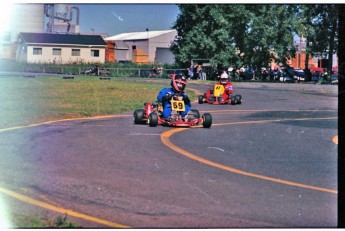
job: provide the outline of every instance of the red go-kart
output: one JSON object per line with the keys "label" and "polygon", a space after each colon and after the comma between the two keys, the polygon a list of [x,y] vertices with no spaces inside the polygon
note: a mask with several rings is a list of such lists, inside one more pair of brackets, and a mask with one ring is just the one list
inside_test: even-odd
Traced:
{"label": "red go-kart", "polygon": [[226,94],[225,89],[223,85],[217,82],[212,90],[210,87],[204,95],[199,95],[198,98],[198,103],[201,104],[205,103],[214,104],[231,104],[233,105],[242,103],[242,96],[240,95],[230,95]]}
{"label": "red go-kart", "polygon": [[200,117],[199,111],[192,108],[184,119],[181,115],[181,112],[185,111],[185,106],[184,102],[181,97],[176,95],[171,98],[172,113],[170,119],[168,120],[163,119],[162,116],[163,107],[161,103],[157,101],[153,102],[148,102],[144,103],[145,107],[144,109],[138,109],[134,111],[133,115],[135,124],[147,124],[151,127],[155,127],[158,125],[170,126],[179,127],[189,127],[198,125],[202,124],[204,128],[209,128],[212,124],[212,118],[211,114],[207,113],[204,114]]}

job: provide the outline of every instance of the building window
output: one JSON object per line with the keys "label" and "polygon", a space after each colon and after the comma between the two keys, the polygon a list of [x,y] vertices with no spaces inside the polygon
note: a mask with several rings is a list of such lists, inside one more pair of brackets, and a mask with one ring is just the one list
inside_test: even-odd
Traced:
{"label": "building window", "polygon": [[99,57],[99,50],[91,50],[91,56],[94,57]]}
{"label": "building window", "polygon": [[33,48],[33,55],[42,55],[42,48]]}
{"label": "building window", "polygon": [[61,56],[61,49],[59,48],[53,48],[53,55]]}
{"label": "building window", "polygon": [[72,49],[72,56],[80,56],[80,49]]}

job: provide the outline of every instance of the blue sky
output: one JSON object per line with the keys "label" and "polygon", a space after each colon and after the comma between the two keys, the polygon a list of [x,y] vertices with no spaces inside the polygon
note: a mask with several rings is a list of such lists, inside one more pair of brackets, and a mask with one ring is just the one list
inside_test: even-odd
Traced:
{"label": "blue sky", "polygon": [[[147,27],[150,31],[159,30],[165,30],[170,29],[179,14],[179,10],[177,4],[110,4],[69,4],[67,5],[79,7],[80,11],[79,25],[80,27],[80,33],[92,33],[91,28],[94,29],[94,33],[107,33],[111,36],[122,33],[133,32],[138,32],[145,31]],[[76,17],[75,11],[72,17]],[[74,18],[72,22],[75,22]]]}

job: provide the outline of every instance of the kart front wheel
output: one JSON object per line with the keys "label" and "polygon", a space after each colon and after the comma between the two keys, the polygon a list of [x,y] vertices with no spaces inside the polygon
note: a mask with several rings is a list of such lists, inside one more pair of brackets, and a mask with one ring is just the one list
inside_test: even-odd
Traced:
{"label": "kart front wheel", "polygon": [[206,113],[202,115],[203,122],[202,124],[204,128],[210,128],[212,124],[212,118],[211,114],[207,113]]}
{"label": "kart front wheel", "polygon": [[240,95],[235,95],[236,101],[237,99],[237,104],[241,104],[242,102],[242,96]]}
{"label": "kart front wheel", "polygon": [[149,126],[152,127],[156,127],[158,124],[158,115],[156,113],[152,112],[151,114],[150,112],[149,119]]}
{"label": "kart front wheel", "polygon": [[141,124],[143,123],[143,119],[142,121],[144,110],[142,109],[138,109],[134,111],[133,115],[134,119],[134,123],[137,124]]}
{"label": "kart front wheel", "polygon": [[199,95],[198,98],[198,102],[199,104],[203,104],[203,97],[204,99],[203,95]]}
{"label": "kart front wheel", "polygon": [[237,103],[236,97],[235,96],[231,96],[230,101],[231,99],[231,104],[234,105]]}
{"label": "kart front wheel", "polygon": [[195,118],[199,119],[200,118],[200,114],[198,110],[194,109],[191,110]]}

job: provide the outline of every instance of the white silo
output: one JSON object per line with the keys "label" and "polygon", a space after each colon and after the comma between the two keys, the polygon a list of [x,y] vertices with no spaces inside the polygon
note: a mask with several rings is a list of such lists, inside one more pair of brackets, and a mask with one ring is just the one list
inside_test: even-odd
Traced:
{"label": "white silo", "polygon": [[19,33],[21,32],[40,33],[44,33],[44,24],[45,20],[44,11],[44,4],[15,4],[13,8],[12,16],[10,26],[11,24],[11,41],[15,41],[16,40]]}
{"label": "white silo", "polygon": [[44,14],[44,4],[35,4],[27,3],[25,4],[13,4],[11,8],[11,12],[8,17],[8,25],[5,31],[2,31],[3,35],[0,38],[0,59],[15,59],[15,43],[17,39],[20,32],[44,33],[44,23],[45,19]]}

